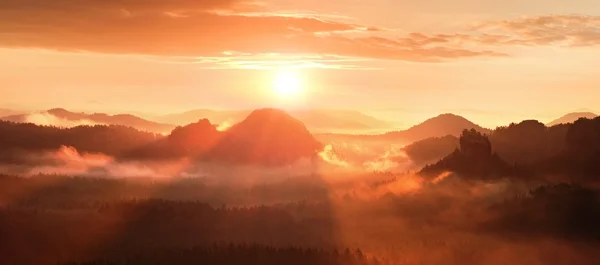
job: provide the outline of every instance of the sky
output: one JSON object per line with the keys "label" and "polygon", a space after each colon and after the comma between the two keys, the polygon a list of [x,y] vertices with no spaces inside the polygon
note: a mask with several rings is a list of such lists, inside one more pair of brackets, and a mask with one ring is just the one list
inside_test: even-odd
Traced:
{"label": "sky", "polygon": [[[86,111],[161,113],[165,114],[201,108],[242,109],[265,107],[356,109],[391,119],[410,122],[452,111],[488,127],[531,118],[546,121],[576,110],[600,111],[600,0],[420,0],[337,0],[319,1],[261,0],[0,0],[0,108],[27,109],[63,108]],[[283,72],[293,72],[302,86],[299,94],[284,97],[273,91],[273,82]]]}

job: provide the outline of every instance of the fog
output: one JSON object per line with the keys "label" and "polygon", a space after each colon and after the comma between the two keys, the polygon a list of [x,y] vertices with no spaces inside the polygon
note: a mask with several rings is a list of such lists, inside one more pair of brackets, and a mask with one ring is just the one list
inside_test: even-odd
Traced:
{"label": "fog", "polygon": [[[124,244],[150,244],[142,237],[129,230],[151,235],[170,247],[188,247],[213,241],[236,242],[254,242],[271,246],[336,247],[360,248],[367,255],[385,259],[391,264],[592,264],[599,258],[595,235],[577,232],[586,224],[577,225],[578,215],[596,217],[587,211],[595,211],[589,202],[580,203],[570,197],[540,197],[531,191],[552,183],[507,177],[488,181],[470,179],[455,172],[446,171],[434,176],[420,176],[400,145],[373,145],[349,143],[328,143],[318,155],[318,159],[302,159],[293,164],[280,167],[223,164],[188,158],[161,161],[125,160],[99,153],[85,153],[66,145],[54,151],[22,153],[24,163],[2,166],[0,209],[15,209],[5,212],[6,217],[32,210],[44,216],[40,221],[60,218],[53,224],[65,234],[76,233],[81,225],[67,225],[75,221],[115,233],[118,237],[111,239],[110,248],[132,248]],[[186,211],[187,207],[201,207],[200,202],[227,213],[202,213],[209,216],[217,214],[219,222],[204,224],[191,217],[205,210]],[[136,220],[134,213],[148,207],[167,207],[169,213]],[[107,204],[111,207],[133,207],[99,215]],[[65,236],[40,228],[44,239]],[[93,237],[84,246],[91,248],[106,240]],[[554,208],[564,204],[575,210],[566,214]],[[24,228],[24,238],[40,236]],[[33,227],[45,227],[32,219],[28,221]],[[52,252],[42,251],[39,257],[53,256]],[[123,227],[114,227],[114,222],[121,223]],[[202,237],[189,237],[200,232]]]}
{"label": "fog", "polygon": [[84,119],[80,120],[71,120],[58,117],[47,112],[33,112],[35,113],[24,114],[23,121],[27,123],[32,123],[37,125],[48,126],[53,126],[65,128],[70,128],[83,125],[102,125],[104,124]]}

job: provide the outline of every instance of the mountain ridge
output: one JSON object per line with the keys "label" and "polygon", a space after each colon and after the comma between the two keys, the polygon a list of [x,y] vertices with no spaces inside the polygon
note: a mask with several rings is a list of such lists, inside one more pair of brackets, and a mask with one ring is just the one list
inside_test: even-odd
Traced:
{"label": "mountain ridge", "polygon": [[[315,109],[295,110],[291,110],[287,112],[293,117],[302,121],[309,130],[314,131],[358,130],[381,129],[392,128],[394,124],[354,110],[320,109],[316,108]],[[205,118],[209,120],[214,124],[231,123],[241,122],[245,118],[253,112],[253,110],[223,110],[201,109],[197,109],[188,111],[156,117],[154,120],[165,123],[181,125],[187,124]]]}
{"label": "mountain ridge", "polygon": [[132,127],[141,130],[156,133],[168,133],[176,127],[175,125],[159,123],[141,118],[137,116],[129,114],[119,114],[111,115],[104,113],[95,113],[89,114],[82,112],[75,112],[69,111],[63,108],[53,108],[45,111],[0,117],[0,120],[22,123],[30,122],[30,115],[40,114],[43,115],[50,115],[55,118],[73,122],[76,125],[80,125],[76,123],[87,124],[95,124],[118,125]]}

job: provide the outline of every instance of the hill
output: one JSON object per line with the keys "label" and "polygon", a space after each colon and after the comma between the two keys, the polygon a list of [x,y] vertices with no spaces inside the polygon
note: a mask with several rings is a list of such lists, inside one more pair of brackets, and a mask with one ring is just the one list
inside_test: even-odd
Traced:
{"label": "hill", "polygon": [[223,136],[217,145],[211,150],[207,156],[208,159],[231,163],[271,165],[280,165],[292,163],[302,158],[313,158],[322,147],[322,146],[311,134],[303,123],[282,110],[274,109],[260,109],[254,111],[244,120],[225,131]]}
{"label": "hill", "polygon": [[562,124],[574,123],[576,121],[581,118],[592,119],[599,116],[597,114],[590,112],[574,112],[565,115],[561,117],[546,124],[548,126],[552,126]]}
{"label": "hill", "polygon": [[168,136],[130,151],[119,158],[125,159],[149,159],[153,160],[170,159],[174,159],[186,157],[193,157],[197,158],[204,155],[215,146],[222,136],[221,132],[217,130],[216,126],[210,123],[207,119],[203,119],[185,126],[177,126]]}
{"label": "hill", "polygon": [[8,116],[0,118],[2,120],[21,123],[31,122],[40,125],[51,125],[63,127],[74,127],[78,125],[116,125],[133,127],[139,130],[157,133],[165,133],[170,131],[175,127],[174,125],[157,123],[152,121],[149,121],[133,115],[126,114],[110,115],[102,113],[98,113],[90,114],[73,112],[60,108],[57,108],[37,113],[32,113]]}
{"label": "hill", "polygon": [[395,139],[401,139],[413,142],[432,137],[442,137],[448,135],[459,136],[464,129],[475,129],[475,131],[483,133],[488,133],[491,131],[472,122],[461,116],[450,114],[441,114],[441,115],[431,118],[404,131],[389,132],[384,135],[386,138]]}

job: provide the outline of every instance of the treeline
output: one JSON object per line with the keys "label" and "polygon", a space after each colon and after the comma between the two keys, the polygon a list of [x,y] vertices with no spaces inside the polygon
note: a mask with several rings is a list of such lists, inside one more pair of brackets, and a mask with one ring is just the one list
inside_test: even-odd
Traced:
{"label": "treeline", "polygon": [[116,255],[121,257],[95,259],[83,262],[67,262],[58,264],[65,265],[158,265],[176,264],[180,265],[197,264],[226,265],[279,265],[283,264],[296,265],[375,265],[397,264],[374,257],[367,257],[359,248],[353,251],[347,248],[342,251],[336,249],[330,250],[297,247],[277,248],[263,245],[233,244],[225,245],[215,244],[208,247],[197,247],[185,249],[171,249],[148,251],[131,255]]}
{"label": "treeline", "polygon": [[[16,188],[17,178],[3,182],[3,198],[0,205],[0,255],[4,264],[55,264],[59,261],[122,262],[129,260],[135,264],[145,264],[145,258],[136,259],[138,253],[156,253],[166,249],[180,250],[210,245],[215,242],[250,243],[284,249],[293,246],[315,249],[358,247],[368,252],[390,246],[401,246],[404,252],[400,256],[412,253],[410,249],[428,242],[442,250],[460,251],[461,246],[448,245],[466,238],[481,240],[490,236],[497,238],[516,236],[531,240],[551,238],[559,240],[569,239],[597,243],[600,239],[600,205],[597,191],[573,184],[547,185],[516,196],[509,193],[494,195],[495,186],[486,192],[487,186],[460,182],[441,185],[426,185],[419,192],[403,195],[385,193],[366,199],[350,191],[341,198],[322,198],[317,201],[297,202],[250,206],[217,206],[198,201],[165,199],[161,185],[149,186],[139,198],[132,198],[123,193],[110,190],[128,190],[131,184],[125,180],[109,180],[103,183],[78,181],[62,186],[59,179],[22,179],[26,182],[40,181],[45,184]],[[402,178],[374,183],[373,191],[402,184]],[[187,185],[192,190],[199,186],[191,182],[185,182],[176,186],[184,191]],[[211,193],[212,186],[195,191],[217,197],[219,192]],[[361,187],[361,194],[370,192]],[[96,185],[105,186],[96,191]],[[157,260],[164,260],[158,253]],[[98,193],[107,193],[105,198]],[[280,194],[281,199],[285,199],[285,194]]]}
{"label": "treeline", "polygon": [[67,207],[74,207],[99,202],[113,202],[128,199],[162,198],[169,200],[202,201],[213,206],[230,205],[245,205],[268,204],[293,201],[326,200],[331,196],[328,184],[309,176],[300,176],[293,178],[282,178],[275,182],[268,183],[258,182],[254,184],[220,183],[212,184],[201,177],[197,178],[175,178],[164,181],[140,178],[126,179],[120,179],[85,177],[73,177],[46,175],[36,175],[29,178],[0,175],[0,205],[10,202],[10,204],[15,205],[26,203],[44,208]]}
{"label": "treeline", "polygon": [[559,183],[540,186],[520,196],[509,198],[498,204],[494,205],[490,208],[491,218],[482,225],[489,231],[495,231],[507,235],[524,237],[529,236],[547,236],[552,235],[570,239],[586,239],[600,244],[600,227],[596,224],[600,223],[600,198],[598,192],[592,189],[576,184]]}
{"label": "treeline", "polygon": [[16,123],[4,121],[0,121],[0,158],[5,161],[18,158],[13,156],[22,152],[54,151],[63,146],[71,146],[82,152],[102,153],[113,156],[119,155],[131,150],[151,143],[163,137],[159,134],[150,133],[137,130],[131,127],[112,125],[79,126],[71,128],[64,128],[52,126],[42,126],[29,123]]}
{"label": "treeline", "polygon": [[34,201],[23,201],[17,205],[0,208],[0,254],[3,258],[3,264],[54,264],[58,261],[79,260],[88,254],[99,257],[109,256],[113,253],[136,253],[167,248],[189,248],[199,245],[206,245],[215,242],[250,242],[277,247],[290,246],[321,247],[332,247],[339,244],[331,209],[323,208],[319,212],[315,207],[311,210],[319,215],[312,217],[295,218],[292,213],[277,207],[262,206],[238,208],[214,208],[204,203],[152,199],[148,200],[135,200],[107,203],[66,204],[51,208],[41,207]]}

